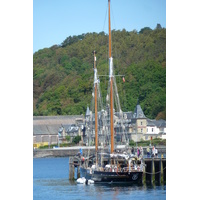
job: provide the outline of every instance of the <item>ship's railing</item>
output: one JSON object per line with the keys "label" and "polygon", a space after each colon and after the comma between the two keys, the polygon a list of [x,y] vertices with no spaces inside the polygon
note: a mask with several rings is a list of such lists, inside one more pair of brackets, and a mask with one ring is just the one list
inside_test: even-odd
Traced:
{"label": "ship's railing", "polygon": [[139,171],[143,171],[143,166],[139,165],[132,167],[124,167],[122,168],[122,172],[130,172]]}
{"label": "ship's railing", "polygon": [[136,165],[132,167],[118,167],[116,166],[112,167],[108,167],[102,168],[104,167],[99,168],[100,171],[111,172],[132,172],[139,171],[143,171],[143,166],[141,163],[140,165]]}

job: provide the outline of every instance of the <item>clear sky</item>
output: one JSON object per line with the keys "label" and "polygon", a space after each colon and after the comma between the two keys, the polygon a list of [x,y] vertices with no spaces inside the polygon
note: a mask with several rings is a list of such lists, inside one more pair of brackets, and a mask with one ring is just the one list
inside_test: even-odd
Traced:
{"label": "clear sky", "polygon": [[[99,32],[103,31],[107,33],[108,26],[107,20],[108,0],[33,0],[33,52],[46,47],[50,47],[56,44],[60,44],[69,36],[78,35],[89,32]],[[128,31],[131,31],[135,29],[139,32],[141,28],[148,27],[154,29],[159,22],[162,27],[166,27],[166,0],[111,0],[111,11],[112,29],[121,30],[124,28]]]}

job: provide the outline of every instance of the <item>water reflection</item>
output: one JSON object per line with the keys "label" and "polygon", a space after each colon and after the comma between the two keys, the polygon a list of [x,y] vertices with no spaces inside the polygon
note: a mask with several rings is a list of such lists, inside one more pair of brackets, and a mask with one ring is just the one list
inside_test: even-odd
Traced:
{"label": "water reflection", "polygon": [[[140,185],[130,184],[99,184],[89,185],[77,184],[78,189],[82,188],[82,195],[85,196],[85,195],[89,197],[96,196],[96,199],[100,200],[108,198],[115,199],[115,200],[124,198],[124,196],[144,196],[148,193],[150,193],[154,196],[156,196],[157,192],[155,191],[160,190],[165,190],[165,189],[163,185],[159,186],[157,186],[154,184],[148,185],[144,184]],[[164,193],[165,195],[165,191],[162,193],[162,197]],[[102,198],[102,194],[103,196],[105,198]]]}

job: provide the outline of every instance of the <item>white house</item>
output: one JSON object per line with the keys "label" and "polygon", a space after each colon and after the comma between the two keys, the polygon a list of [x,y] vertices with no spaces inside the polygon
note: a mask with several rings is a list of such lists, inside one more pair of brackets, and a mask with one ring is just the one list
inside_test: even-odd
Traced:
{"label": "white house", "polygon": [[147,119],[147,125],[146,129],[147,131],[145,135],[145,138],[146,140],[151,138],[152,137],[157,137],[155,138],[159,137],[163,139],[166,139],[166,121],[162,119],[158,120],[155,120]]}

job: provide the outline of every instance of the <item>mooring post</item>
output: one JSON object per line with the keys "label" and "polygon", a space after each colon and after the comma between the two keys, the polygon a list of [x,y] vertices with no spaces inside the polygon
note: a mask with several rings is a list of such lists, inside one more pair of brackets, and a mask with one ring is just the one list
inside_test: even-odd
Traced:
{"label": "mooring post", "polygon": [[69,180],[74,180],[74,166],[73,157],[69,157]]}
{"label": "mooring post", "polygon": [[146,183],[146,175],[145,177],[146,172],[146,168],[145,165],[146,167],[145,159],[143,159],[144,166],[143,169],[143,184]]}
{"label": "mooring post", "polygon": [[77,179],[80,178],[80,166],[77,166]]}
{"label": "mooring post", "polygon": [[146,183],[148,183],[152,184],[153,180],[152,182],[153,172],[153,161],[150,157],[150,159],[145,159],[146,168],[145,172],[146,170],[145,174],[146,172]]}
{"label": "mooring post", "polygon": [[166,158],[162,158],[163,174],[163,183],[166,183]]}
{"label": "mooring post", "polygon": [[159,158],[155,158],[154,161],[155,176],[155,182],[159,184],[161,183],[161,159]]}

